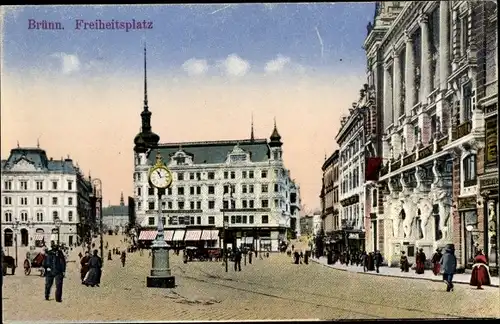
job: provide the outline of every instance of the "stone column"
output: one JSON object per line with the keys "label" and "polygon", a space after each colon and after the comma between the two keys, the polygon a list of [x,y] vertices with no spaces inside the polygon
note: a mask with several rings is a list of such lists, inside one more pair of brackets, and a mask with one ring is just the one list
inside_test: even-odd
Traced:
{"label": "stone column", "polygon": [[394,125],[398,125],[398,120],[400,116],[401,110],[401,72],[400,59],[399,54],[396,49],[394,49],[393,56],[393,108],[394,106],[393,113],[393,119]]}
{"label": "stone column", "polygon": [[421,32],[421,84],[421,104],[427,104],[428,95],[431,93],[432,89],[431,65],[430,44],[430,36],[428,22],[428,16],[424,14],[419,17],[419,21]]}
{"label": "stone column", "polygon": [[415,104],[415,72],[414,61],[413,44],[413,40],[411,36],[408,32],[405,32],[406,40],[405,76],[405,113],[408,118],[411,114],[411,110]]}
{"label": "stone column", "polygon": [[443,91],[447,90],[447,80],[449,76],[450,66],[450,38],[449,13],[449,1],[441,1],[439,15],[440,19],[439,26],[439,37],[440,41],[439,50],[439,62],[440,90]]}
{"label": "stone column", "polygon": [[381,131],[384,132],[390,124],[393,122],[393,118],[392,95],[392,82],[390,76],[389,70],[390,66],[384,66],[384,76],[383,74],[384,80],[384,110],[383,108],[384,116],[384,129]]}

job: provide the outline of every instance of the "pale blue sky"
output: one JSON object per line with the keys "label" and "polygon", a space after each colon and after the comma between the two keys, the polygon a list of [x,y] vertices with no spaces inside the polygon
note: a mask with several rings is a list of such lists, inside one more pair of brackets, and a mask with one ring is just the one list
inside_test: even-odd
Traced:
{"label": "pale blue sky", "polygon": [[[293,62],[316,69],[332,68],[364,73],[365,55],[361,47],[366,34],[366,25],[373,17],[375,3],[318,3],[314,4],[288,4],[266,5],[262,4],[222,5],[172,5],[150,6],[48,6],[38,7],[26,6],[7,15],[4,24],[4,69],[40,68],[49,67],[51,60],[46,59],[54,53],[77,53],[80,61],[104,60],[108,70],[142,68],[134,60],[140,60],[142,54],[138,48],[146,37],[152,63],[155,68],[165,71],[176,71],[189,58],[205,59],[209,62],[221,60],[234,53],[248,61],[257,69],[279,54],[290,58]],[[109,20],[148,20],[153,22],[153,29],[145,31],[91,30],[83,31],[74,29],[76,18],[91,21],[96,19]],[[65,25],[65,31],[28,30],[28,19],[59,21]],[[323,43],[323,55],[320,39]]]}

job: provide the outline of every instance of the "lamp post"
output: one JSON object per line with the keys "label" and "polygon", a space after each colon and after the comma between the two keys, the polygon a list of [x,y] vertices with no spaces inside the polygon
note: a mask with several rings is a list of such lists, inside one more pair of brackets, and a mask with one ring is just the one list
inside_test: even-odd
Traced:
{"label": "lamp post", "polygon": [[57,230],[57,244],[59,247],[60,243],[60,228],[62,224],[62,221],[58,218],[57,217],[54,221],[54,224]]}
{"label": "lamp post", "polygon": [[100,254],[102,262],[104,261],[104,255],[103,232],[102,209],[102,181],[98,178],[92,180],[93,191],[93,195],[96,202],[96,217],[99,217],[99,223],[100,243]]}
{"label": "lamp post", "polygon": [[228,272],[228,266],[227,249],[227,240],[226,233],[229,225],[227,221],[224,221],[224,235],[223,233],[224,239],[224,243],[223,252],[225,263],[225,271]]}
{"label": "lamp post", "polygon": [[[32,230],[34,227],[34,222],[30,220],[27,223],[28,228],[30,228]],[[30,246],[31,249],[32,245],[34,249],[34,244],[33,244],[30,242],[28,242]],[[33,237],[30,238],[33,239]]]}
{"label": "lamp post", "polygon": [[18,241],[19,223],[20,223],[18,219],[16,217],[15,223],[14,221],[13,227],[15,235],[15,265],[17,268],[18,264]]}

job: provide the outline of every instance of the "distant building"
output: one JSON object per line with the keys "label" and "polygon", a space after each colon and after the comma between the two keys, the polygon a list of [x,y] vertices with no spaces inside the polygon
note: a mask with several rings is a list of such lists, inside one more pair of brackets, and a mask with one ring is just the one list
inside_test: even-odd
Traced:
{"label": "distant building", "polygon": [[103,223],[104,227],[108,230],[117,230],[121,233],[125,230],[129,222],[129,210],[127,205],[125,205],[124,200],[123,193],[121,193],[120,201],[119,205],[104,207],[102,211],[103,217]]}
{"label": "distant building", "polygon": [[17,147],[11,150],[9,158],[1,161],[1,180],[2,184],[1,199],[3,246],[8,247],[15,246],[15,229],[20,230],[17,242],[18,246],[50,245],[50,241],[57,241],[57,230],[55,220],[62,221],[59,231],[60,242],[70,245],[80,243],[86,234],[84,229],[90,214],[90,203],[89,196],[92,191],[92,185],[70,158],[55,160],[47,157],[46,152],[40,148]]}
{"label": "distant building", "polygon": [[[157,214],[160,204],[163,211],[163,221],[166,227],[166,239],[174,244],[201,244],[205,241],[205,245],[216,246],[222,238],[219,232],[227,221],[227,242],[238,246],[242,244],[277,251],[279,240],[286,240],[288,231],[296,232],[297,228],[300,208],[300,188],[291,177],[283,162],[283,152],[281,138],[275,123],[270,139],[254,139],[253,122],[250,139],[171,143],[159,144],[159,136],[151,132],[151,113],[148,106],[146,84],[145,80],[144,108],[141,114],[142,124],[141,132],[134,138],[134,196],[136,204],[136,216],[143,229],[139,237],[140,241],[150,241],[154,238],[157,225]],[[173,185],[166,191],[165,199],[159,200],[155,188],[150,187],[148,181],[148,173],[159,153],[173,175]],[[144,228],[150,228],[149,234]]]}
{"label": "distant building", "polygon": [[316,236],[320,233],[323,228],[322,226],[323,224],[322,220],[322,216],[320,212],[317,212],[312,215],[313,230],[312,233],[315,237]]}
{"label": "distant building", "polygon": [[314,227],[313,216],[311,215],[306,215],[300,218],[300,226],[301,236],[312,236]]}
{"label": "distant building", "polygon": [[339,212],[340,207],[339,198],[339,150],[336,150],[331,156],[326,159],[322,167],[323,175],[322,184],[322,188],[320,196],[321,202],[321,211],[323,223],[323,228],[325,232],[325,242],[332,243],[332,244],[336,242],[342,243],[342,237],[335,238],[335,233],[341,229],[341,224]]}

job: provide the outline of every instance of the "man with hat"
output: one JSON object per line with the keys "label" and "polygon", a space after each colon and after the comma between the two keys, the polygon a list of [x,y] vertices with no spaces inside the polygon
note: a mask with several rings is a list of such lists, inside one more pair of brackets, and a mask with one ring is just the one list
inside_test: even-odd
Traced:
{"label": "man with hat", "polygon": [[62,295],[63,279],[65,274],[66,268],[66,260],[63,254],[58,245],[53,244],[51,250],[47,252],[44,262],[43,266],[45,270],[45,300],[49,300],[51,289],[55,281],[56,288],[55,295],[56,302],[62,302]]}

